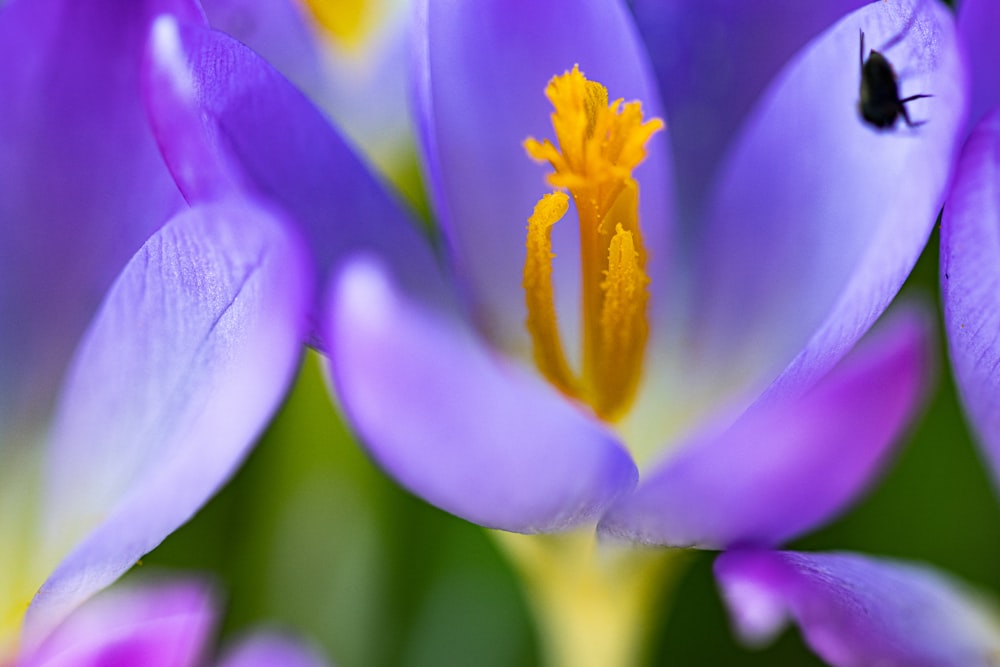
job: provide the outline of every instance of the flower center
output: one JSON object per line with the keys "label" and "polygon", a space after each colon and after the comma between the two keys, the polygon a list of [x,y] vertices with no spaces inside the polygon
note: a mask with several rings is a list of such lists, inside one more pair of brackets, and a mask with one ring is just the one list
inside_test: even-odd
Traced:
{"label": "flower center", "polygon": [[[639,226],[637,183],[631,173],[646,156],[645,146],[652,134],[664,127],[661,119],[644,121],[640,102],[623,103],[620,98],[609,104],[605,86],[587,79],[576,65],[572,71],[553,78],[544,91],[555,109],[551,116],[557,143],[529,138],[523,143],[529,157],[554,167],[547,182],[560,190],[544,195],[529,218],[523,279],[527,310],[526,326],[532,338],[535,363],[548,380],[566,394],[588,403],[601,418],[611,421],[625,414],[638,388],[648,332],[647,306],[649,279],[645,272],[646,255]],[[581,310],[582,334],[580,368],[576,372],[566,360],[556,318],[552,270],[551,228],[567,211],[571,195],[579,220],[582,299]]]}

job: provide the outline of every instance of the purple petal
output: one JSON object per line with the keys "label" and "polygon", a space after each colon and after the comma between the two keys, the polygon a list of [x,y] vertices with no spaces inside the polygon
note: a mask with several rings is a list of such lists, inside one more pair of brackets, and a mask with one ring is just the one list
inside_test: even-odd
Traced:
{"label": "purple petal", "polygon": [[720,549],[735,544],[776,545],[827,521],[861,493],[883,467],[892,445],[917,409],[927,379],[929,351],[927,318],[905,312],[888,323],[809,392],[799,397],[756,404],[729,428],[718,434],[710,431],[697,435],[639,486],[638,491],[616,503],[600,523],[602,533],[643,543]]}
{"label": "purple petal", "polygon": [[941,283],[945,318],[953,369],[966,410],[984,448],[996,481],[1000,482],[1000,341],[1000,109],[985,118],[968,139],[956,175],[954,184],[943,215],[941,238]]}
{"label": "purple petal", "polygon": [[327,664],[318,654],[301,643],[285,637],[271,633],[258,633],[244,640],[231,650],[226,655],[219,663],[219,667],[323,667]]}
{"label": "purple petal", "polygon": [[204,646],[214,627],[215,617],[213,595],[206,585],[192,581],[140,585],[121,585],[108,590],[78,609],[47,637],[38,649],[23,657],[19,663],[19,667],[108,667],[112,665],[154,667],[186,667],[200,664]]}
{"label": "purple petal", "polygon": [[[513,348],[526,349],[522,280],[526,222],[537,200],[552,188],[544,182],[548,168],[531,162],[521,145],[526,137],[554,138],[550,122],[551,106],[543,94],[548,80],[578,64],[587,77],[605,84],[611,98],[639,99],[647,116],[663,116],[650,67],[627,9],[619,1],[567,0],[488,0],[476,3],[419,0],[414,68],[416,103],[422,154],[436,212],[483,327],[493,339]],[[651,249],[648,271],[655,285],[670,285],[665,276],[668,267],[672,178],[669,167],[665,131],[653,136],[648,158],[635,173],[641,184],[641,217],[646,246]],[[553,250],[568,261],[554,263],[559,300],[576,304],[574,271],[578,271],[578,240],[574,212],[554,228]]]}
{"label": "purple petal", "polygon": [[114,286],[78,352],[64,388],[50,440],[46,492],[48,549],[60,555],[72,551],[37,593],[25,621],[30,632],[40,632],[97,589],[108,584],[184,522],[219,488],[243,459],[285,393],[299,359],[312,283],[302,248],[268,213],[243,204],[218,204],[195,208],[173,219],[140,250]]}
{"label": "purple petal", "polygon": [[845,14],[864,4],[865,0],[771,0],[767,2],[747,2],[743,0],[703,0],[695,2],[665,2],[661,0],[632,0],[633,8],[657,75],[672,131],[671,138],[674,162],[684,168],[677,170],[678,195],[686,212],[699,210],[713,174],[744,118],[766,86],[788,60],[811,39]]}
{"label": "purple petal", "polygon": [[197,17],[198,10],[190,0],[146,0],[133,2],[54,0],[11,0],[0,12],[0,222],[0,309],[7,323],[0,331],[0,424],[13,412],[19,418],[41,418],[49,410],[59,381],[75,345],[111,282],[140,244],[183,203],[162,164],[139,101],[138,66],[151,18],[162,11]]}
{"label": "purple petal", "polygon": [[962,0],[958,5],[958,31],[967,53],[971,75],[969,127],[973,127],[989,111],[1000,104],[1000,69],[995,64],[1000,61],[1000,43],[997,39],[997,33],[1000,28],[1000,5],[994,0]]}
{"label": "purple petal", "polygon": [[400,204],[391,198],[312,104],[267,63],[241,43],[222,33],[165,19],[157,23],[150,47],[150,61],[146,77],[146,97],[162,150],[187,199],[194,201],[210,200],[235,191],[248,191],[279,204],[302,228],[322,270],[328,270],[353,252],[366,250],[380,254],[402,282],[415,292],[437,298],[444,289],[429,245]]}
{"label": "purple petal", "polygon": [[572,404],[534,374],[498,357],[458,320],[403,298],[375,262],[358,260],[331,283],[326,320],[332,371],[342,406],[376,460],[405,487],[440,508],[480,525],[518,532],[558,531],[598,516],[611,501],[634,485],[638,473],[627,453],[594,417]]}
{"label": "purple petal", "polygon": [[[752,383],[771,380],[792,361],[781,385],[807,385],[832,367],[869,327],[894,296],[922,250],[942,201],[965,115],[964,71],[957,51],[952,16],[937,2],[922,2],[911,13],[908,2],[876,3],[854,13],[815,41],[783,72],[755,109],[725,167],[700,244],[696,285],[701,296],[701,358],[726,370],[728,375]],[[879,131],[861,119],[857,109],[859,90],[859,31],[864,30],[866,47],[882,48],[900,73],[901,95],[928,93],[934,96],[907,104],[913,121],[927,121],[923,126]]]}
{"label": "purple petal", "polygon": [[1000,650],[1000,624],[994,611],[986,607],[975,592],[939,572],[912,564],[845,553],[818,554],[789,552],[735,551],[720,555],[714,569],[737,630],[751,644],[769,640],[791,619],[798,623],[808,644],[827,662],[837,667],[857,667],[875,665],[886,667],[992,667]]}

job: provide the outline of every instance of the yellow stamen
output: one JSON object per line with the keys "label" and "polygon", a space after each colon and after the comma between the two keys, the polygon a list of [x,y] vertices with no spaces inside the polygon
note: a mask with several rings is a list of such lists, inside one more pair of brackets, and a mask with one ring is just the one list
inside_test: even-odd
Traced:
{"label": "yellow stamen", "polygon": [[[638,218],[638,186],[631,173],[645,157],[647,140],[664,125],[658,118],[644,122],[640,102],[609,101],[606,87],[589,80],[576,68],[552,79],[544,92],[555,108],[551,116],[557,142],[529,138],[523,143],[529,156],[554,168],[547,180],[552,186],[568,190],[577,209],[580,227],[582,298],[582,359],[579,377],[575,377],[565,359],[556,323],[551,275],[551,226],[564,216],[569,201],[562,192],[544,196],[529,221],[524,281],[528,311],[527,326],[533,340],[536,362],[543,374],[565,393],[588,402],[601,417],[612,420],[624,413],[638,389],[648,328],[646,313],[649,280],[644,271],[646,258]],[[547,212],[561,195],[562,209],[557,215]]]}

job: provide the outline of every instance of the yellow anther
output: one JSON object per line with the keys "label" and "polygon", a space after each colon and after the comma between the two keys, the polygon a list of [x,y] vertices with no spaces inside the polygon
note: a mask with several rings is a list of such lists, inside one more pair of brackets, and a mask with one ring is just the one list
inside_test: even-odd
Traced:
{"label": "yellow anther", "polygon": [[608,101],[608,91],[601,84],[587,80],[577,66],[573,70],[551,79],[545,91],[554,108],[551,117],[557,143],[529,138],[523,144],[529,156],[554,168],[547,181],[553,186],[568,190],[577,209],[580,227],[582,298],[582,358],[579,371],[575,375],[566,361],[556,321],[551,273],[551,226],[565,215],[569,197],[559,192],[542,198],[529,221],[524,278],[528,314],[527,327],[532,336],[536,363],[543,374],[565,393],[588,402],[601,417],[610,420],[622,415],[632,401],[640,379],[648,328],[646,313],[649,281],[644,269],[646,258],[639,225],[638,208],[638,186],[631,173],[646,156],[646,143],[664,125],[658,118],[644,122],[640,102]]}
{"label": "yellow anther", "polygon": [[634,236],[619,224],[609,246],[608,270],[601,286],[604,291],[604,302],[601,317],[601,353],[598,358],[599,367],[597,373],[604,381],[594,389],[594,399],[598,413],[613,416],[629,402],[638,386],[639,374],[635,371],[641,365],[648,329],[645,313],[648,294],[646,287],[649,281],[640,264],[640,254],[636,248]]}

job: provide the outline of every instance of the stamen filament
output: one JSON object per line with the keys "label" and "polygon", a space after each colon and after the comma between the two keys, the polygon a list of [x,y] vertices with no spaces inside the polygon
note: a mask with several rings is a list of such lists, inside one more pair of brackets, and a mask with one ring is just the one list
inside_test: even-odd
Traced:
{"label": "stamen filament", "polygon": [[533,333],[535,362],[544,375],[563,392],[573,394],[576,390],[576,384],[565,357],[558,329],[551,276],[551,265],[554,254],[551,248],[551,228],[568,211],[568,196],[561,192],[555,192],[546,195],[537,203],[528,224],[527,249],[523,281],[526,296],[527,314],[526,327]]}

